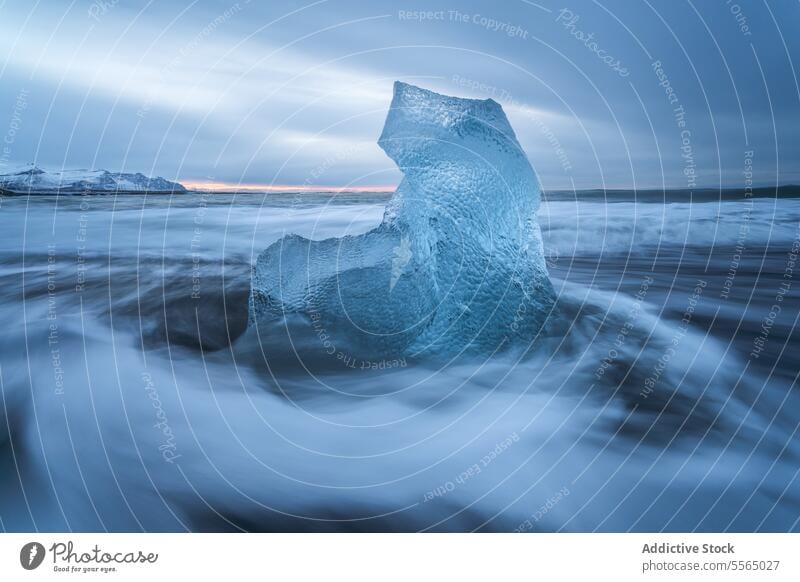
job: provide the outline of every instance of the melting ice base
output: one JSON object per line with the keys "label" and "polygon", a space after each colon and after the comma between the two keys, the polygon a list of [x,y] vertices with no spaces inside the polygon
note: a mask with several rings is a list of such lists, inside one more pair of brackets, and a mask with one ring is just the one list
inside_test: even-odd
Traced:
{"label": "melting ice base", "polygon": [[491,354],[510,345],[529,344],[541,326],[553,301],[552,287],[547,276],[539,228],[535,219],[540,200],[538,181],[500,105],[492,100],[475,100],[450,97],[398,82],[379,144],[405,175],[390,202],[381,225],[365,234],[315,241],[294,234],[279,240],[260,255],[253,273],[249,315],[270,355],[282,357],[286,351],[324,353],[342,360],[376,360],[432,354],[450,356],[466,351]]}

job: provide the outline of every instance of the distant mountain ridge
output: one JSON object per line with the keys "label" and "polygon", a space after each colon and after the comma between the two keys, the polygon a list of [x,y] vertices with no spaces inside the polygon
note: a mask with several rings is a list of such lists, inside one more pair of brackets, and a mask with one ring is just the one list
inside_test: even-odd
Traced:
{"label": "distant mountain ridge", "polygon": [[186,193],[185,187],[178,183],[169,181],[160,177],[151,178],[140,173],[130,173],[110,172],[106,170],[70,170],[48,171],[36,166],[0,175],[0,189],[12,194],[67,193],[159,192],[164,193]]}

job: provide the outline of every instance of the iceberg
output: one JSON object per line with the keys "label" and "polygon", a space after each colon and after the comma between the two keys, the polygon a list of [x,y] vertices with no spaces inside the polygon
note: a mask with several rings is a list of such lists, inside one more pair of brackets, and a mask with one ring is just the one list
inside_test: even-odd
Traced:
{"label": "iceberg", "polygon": [[256,329],[266,355],[279,344],[304,359],[311,353],[324,354],[350,365],[432,356],[452,358],[462,353],[489,355],[512,346],[529,346],[555,301],[548,276],[536,214],[540,201],[539,182],[500,105],[496,101],[450,97],[398,81],[379,144],[405,175],[386,207],[382,224],[365,234],[315,241],[296,235],[287,235],[261,252],[253,268],[249,304],[249,324]]}

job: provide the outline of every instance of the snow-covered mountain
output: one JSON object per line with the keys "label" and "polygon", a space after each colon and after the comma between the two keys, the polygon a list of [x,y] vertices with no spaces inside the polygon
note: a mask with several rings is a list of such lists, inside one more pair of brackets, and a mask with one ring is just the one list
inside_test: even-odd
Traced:
{"label": "snow-covered mountain", "polygon": [[139,173],[115,173],[104,170],[73,170],[47,171],[34,166],[13,172],[0,175],[0,189],[13,193],[86,193],[143,192],[186,192],[185,188],[178,183],[172,182],[160,177],[151,178]]}

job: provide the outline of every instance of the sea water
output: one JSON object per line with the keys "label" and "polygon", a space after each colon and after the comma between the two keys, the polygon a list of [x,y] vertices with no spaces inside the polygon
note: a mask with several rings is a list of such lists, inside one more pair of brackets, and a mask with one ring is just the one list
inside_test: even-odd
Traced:
{"label": "sea water", "polygon": [[[556,301],[540,334],[513,350],[423,363],[402,358],[365,362],[345,354],[324,370],[284,369],[264,361],[262,346],[247,325],[251,268],[261,250],[290,232],[315,240],[367,232],[381,222],[388,196],[377,194],[190,194],[176,196],[21,197],[0,199],[0,326],[0,518],[6,531],[54,530],[483,531],[784,531],[800,529],[798,358],[800,199],[749,198],[640,200],[634,193],[610,198],[545,195],[539,214],[546,261]],[[312,340],[339,349],[321,328]]]}

